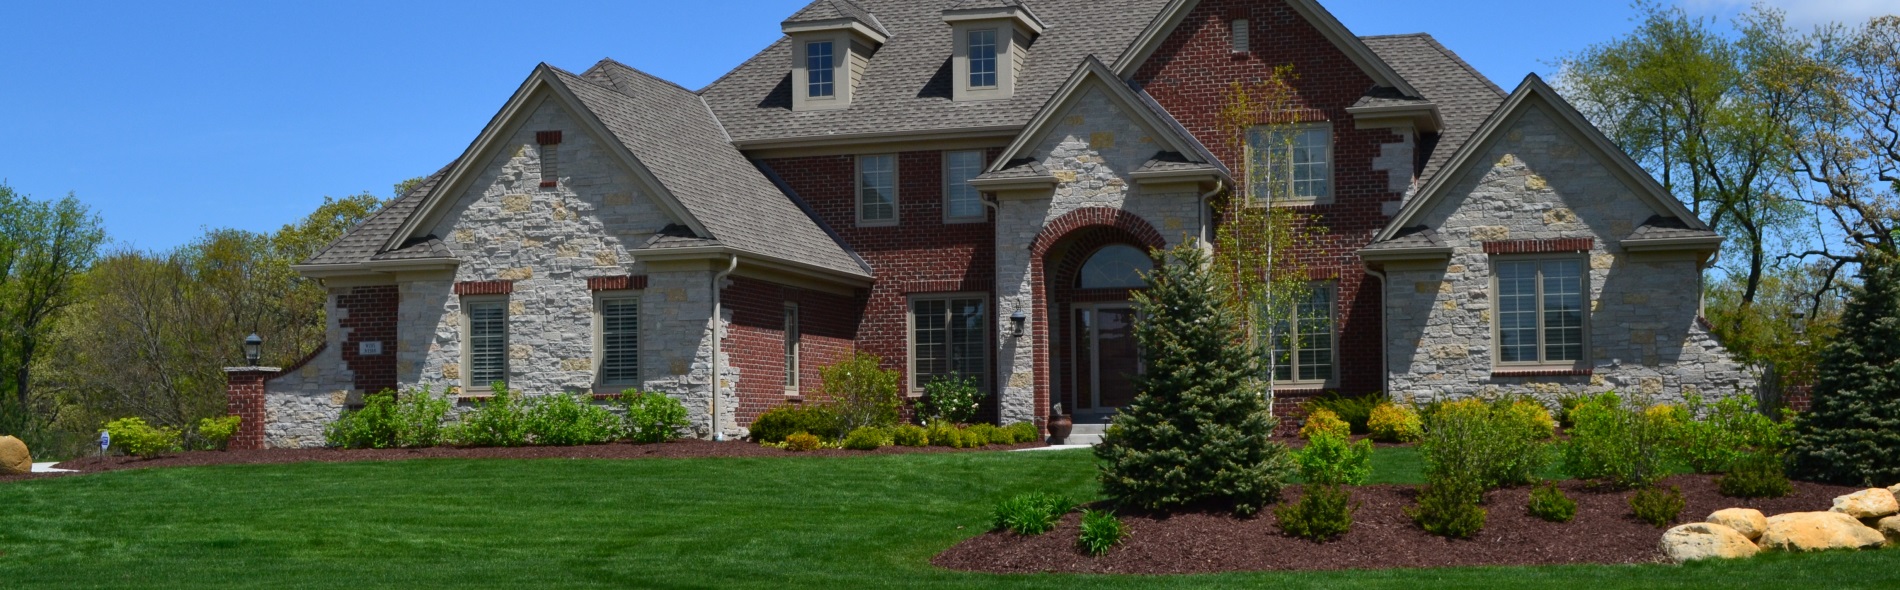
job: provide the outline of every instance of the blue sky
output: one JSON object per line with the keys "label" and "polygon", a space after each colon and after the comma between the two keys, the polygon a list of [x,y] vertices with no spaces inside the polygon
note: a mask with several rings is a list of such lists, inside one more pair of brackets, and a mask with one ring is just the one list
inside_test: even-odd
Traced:
{"label": "blue sky", "polygon": [[[310,212],[325,197],[369,191],[387,197],[396,181],[431,172],[457,156],[539,61],[576,71],[609,56],[691,88],[701,87],[779,37],[778,22],[802,6],[805,0],[700,0],[692,2],[599,2],[543,0],[530,9],[520,2],[8,2],[0,8],[0,180],[39,199],[73,193],[101,214],[110,235],[122,245],[158,249],[181,245],[214,226],[267,232]],[[1619,0],[1519,3],[1505,11],[1496,1],[1330,0],[1324,4],[1360,35],[1429,32],[1506,89],[1531,71],[1549,74],[1551,61],[1630,29],[1633,9]],[[1900,0],[1770,1],[1789,6],[1797,24],[1900,11]],[[1728,15],[1746,5],[1739,0],[1681,0],[1697,14]]]}

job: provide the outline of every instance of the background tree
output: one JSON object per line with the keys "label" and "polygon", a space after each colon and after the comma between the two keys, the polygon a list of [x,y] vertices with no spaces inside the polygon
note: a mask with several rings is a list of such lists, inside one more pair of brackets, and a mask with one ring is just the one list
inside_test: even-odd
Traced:
{"label": "background tree", "polygon": [[1813,184],[1813,193],[1801,200],[1816,210],[1838,243],[1823,243],[1818,247],[1790,254],[1795,257],[1828,261],[1831,278],[1872,256],[1890,256],[1900,251],[1900,122],[1900,16],[1879,16],[1859,27],[1829,26],[1816,33],[1810,57],[1825,73],[1824,81],[1804,96],[1792,125],[1801,142],[1795,154],[1794,170]]}
{"label": "background tree", "polygon": [[79,297],[76,286],[81,273],[93,260],[104,237],[98,219],[72,195],[53,201],[35,201],[0,183],[0,384],[6,395],[0,397],[0,433],[17,434],[34,446],[44,441],[44,426],[56,419],[59,406],[34,390],[34,371],[41,363],[49,336]]}
{"label": "background tree", "polygon": [[1860,266],[1861,285],[1852,288],[1852,295],[1842,315],[1839,335],[1822,351],[1810,411],[1799,418],[1791,456],[1796,477],[1849,485],[1890,485],[1900,477],[1900,403],[1900,259],[1873,249]]}

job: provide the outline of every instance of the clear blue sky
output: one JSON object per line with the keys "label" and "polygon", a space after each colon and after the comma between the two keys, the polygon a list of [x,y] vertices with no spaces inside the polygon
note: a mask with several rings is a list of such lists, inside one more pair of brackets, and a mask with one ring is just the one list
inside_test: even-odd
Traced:
{"label": "clear blue sky", "polygon": [[[459,154],[538,62],[578,71],[608,56],[694,89],[701,87],[779,37],[778,22],[801,7],[805,0],[735,0],[584,2],[394,2],[372,2],[6,2],[0,10],[0,177],[16,190],[44,199],[72,192],[102,215],[109,234],[123,245],[158,249],[184,244],[214,226],[267,232],[310,212],[325,195],[390,194],[393,182],[432,172]],[[1550,73],[1550,61],[1630,29],[1633,10],[1621,0],[1517,3],[1505,10],[1494,0],[1322,0],[1349,28],[1362,35],[1429,32],[1507,90],[1528,72]],[[1795,7],[1797,22],[1892,11],[1900,0],[1836,0],[1828,2],[1777,0]],[[1681,0],[1699,14],[1732,14],[1740,0]]]}

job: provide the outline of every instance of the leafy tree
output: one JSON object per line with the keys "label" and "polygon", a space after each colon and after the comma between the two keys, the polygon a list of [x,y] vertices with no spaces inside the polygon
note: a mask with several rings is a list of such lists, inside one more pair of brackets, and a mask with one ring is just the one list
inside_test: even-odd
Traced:
{"label": "leafy tree", "polygon": [[1851,485],[1889,485],[1900,480],[1900,261],[1891,253],[1877,253],[1862,264],[1859,276],[1862,284],[1854,288],[1844,311],[1838,338],[1829,343],[1821,356],[1810,411],[1799,418],[1791,457],[1798,477]]}
{"label": "leafy tree", "polygon": [[42,364],[53,332],[79,298],[80,275],[95,258],[104,235],[98,218],[72,195],[54,201],[36,201],[0,183],[0,386],[0,433],[18,434],[36,445],[44,440],[42,430],[58,417],[59,404],[35,391],[35,369]]}
{"label": "leafy tree", "polygon": [[1208,267],[1208,257],[1199,245],[1192,242],[1158,253],[1161,263],[1148,278],[1148,288],[1133,295],[1139,319],[1133,329],[1148,372],[1134,378],[1138,394],[1116,417],[1115,424],[1094,452],[1101,461],[1099,478],[1106,494],[1119,502],[1147,509],[1170,509],[1200,505],[1221,505],[1243,514],[1253,513],[1276,500],[1293,466],[1286,447],[1269,439],[1276,423],[1263,399],[1259,356],[1242,327],[1242,317],[1232,299],[1231,287]]}

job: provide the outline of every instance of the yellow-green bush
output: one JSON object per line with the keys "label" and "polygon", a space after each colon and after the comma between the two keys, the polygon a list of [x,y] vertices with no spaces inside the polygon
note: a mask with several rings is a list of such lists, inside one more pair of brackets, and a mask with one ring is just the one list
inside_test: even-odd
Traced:
{"label": "yellow-green bush", "polygon": [[1537,440],[1546,440],[1554,437],[1557,424],[1547,407],[1535,401],[1526,399],[1517,399],[1506,402],[1499,402],[1501,413],[1507,420],[1524,428]]}
{"label": "yellow-green bush", "polygon": [[228,448],[229,440],[238,432],[242,417],[235,415],[228,415],[212,418],[205,418],[200,420],[197,427],[197,433],[206,448],[214,450],[224,450]]}
{"label": "yellow-green bush", "polygon": [[1374,408],[1371,412],[1368,425],[1371,435],[1375,440],[1392,443],[1405,443],[1419,441],[1423,434],[1422,419],[1417,412],[1408,407],[1390,403],[1384,403]]}
{"label": "yellow-green bush", "polygon": [[109,422],[105,426],[105,431],[111,436],[111,444],[130,454],[144,458],[152,458],[164,453],[176,451],[181,448],[181,434],[178,429],[169,427],[154,427],[137,417],[128,417]]}
{"label": "yellow-green bush", "polygon": [[894,444],[898,446],[915,447],[923,447],[929,444],[928,432],[922,427],[907,424],[896,427],[892,432]]}
{"label": "yellow-green bush", "polygon": [[822,442],[818,437],[808,433],[798,432],[785,437],[783,445],[786,450],[797,452],[813,451],[822,448]]}
{"label": "yellow-green bush", "polygon": [[1299,432],[1300,437],[1310,439],[1315,435],[1323,432],[1334,433],[1341,437],[1350,437],[1350,424],[1343,420],[1336,414],[1328,409],[1317,408],[1308,414],[1302,427]]}

